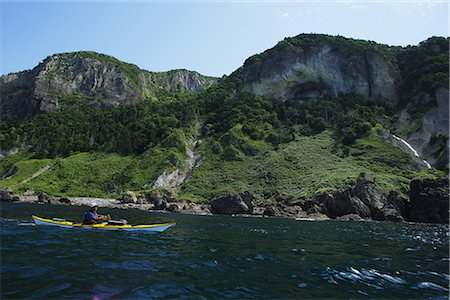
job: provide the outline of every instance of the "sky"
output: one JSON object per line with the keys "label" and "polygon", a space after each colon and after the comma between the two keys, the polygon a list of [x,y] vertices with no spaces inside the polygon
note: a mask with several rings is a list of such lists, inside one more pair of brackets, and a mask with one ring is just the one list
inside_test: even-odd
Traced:
{"label": "sky", "polygon": [[186,2],[167,1],[163,2],[71,2],[8,1],[0,0],[0,51],[0,75],[33,68],[48,56],[57,53],[86,50],[107,54],[150,71],[165,71],[182,68],[196,71],[204,75],[215,76],[228,75],[243,64],[246,58],[272,47],[280,40],[303,33],[321,33],[368,40],[391,45],[415,45],[431,36],[448,36],[449,28],[448,20],[449,8],[447,1],[345,1],[283,2],[279,1],[213,2],[208,1]]}

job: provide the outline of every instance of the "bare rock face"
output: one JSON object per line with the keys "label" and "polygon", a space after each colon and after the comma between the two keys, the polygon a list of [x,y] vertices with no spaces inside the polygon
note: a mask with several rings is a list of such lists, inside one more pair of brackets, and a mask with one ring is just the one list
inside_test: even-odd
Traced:
{"label": "bare rock face", "polygon": [[170,92],[182,91],[186,91],[199,92],[205,90],[205,88],[210,86],[217,79],[210,77],[206,77],[196,72],[182,69],[174,70],[163,73],[160,80],[164,89]]}
{"label": "bare rock face", "polygon": [[185,70],[176,70],[164,73],[155,73],[143,70],[134,65],[122,62],[112,57],[92,52],[76,52],[72,53],[57,54],[49,57],[32,70],[7,75],[0,77],[0,116],[2,120],[8,121],[19,120],[31,115],[44,112],[50,112],[75,105],[84,105],[96,107],[113,107],[133,104],[141,101],[145,98],[156,97],[156,92],[162,89],[170,92],[181,91],[191,91],[198,92],[208,87],[218,79],[203,76],[196,72]]}
{"label": "bare rock face", "polygon": [[354,93],[369,98],[388,100],[394,103],[398,100],[396,92],[396,82],[401,78],[397,70],[392,63],[374,50],[347,51],[342,45],[338,45],[320,36],[312,46],[305,47],[297,44],[303,38],[299,36],[291,39],[286,39],[273,48],[259,55],[249,58],[245,63],[243,68],[244,80],[244,89],[259,95],[281,99],[318,99],[328,96],[335,97],[341,94]]}
{"label": "bare rock face", "polygon": [[[294,218],[306,218],[308,214],[304,211],[300,205],[288,205],[282,202],[280,202],[275,205],[266,207],[262,210],[262,215],[267,216],[281,217]],[[253,213],[256,213],[255,212],[256,208],[255,207]]]}
{"label": "bare rock face", "polygon": [[375,220],[382,221],[386,221],[397,222],[404,221],[403,217],[400,214],[396,209],[387,207],[385,207],[378,211],[374,217]]}
{"label": "bare rock face", "polygon": [[[436,158],[434,154],[440,145],[431,141],[433,137],[444,136],[448,138],[449,130],[449,88],[436,88],[431,94],[423,94],[416,97],[415,101],[428,103],[435,101],[437,105],[430,108],[422,117],[422,126],[411,134],[406,139],[418,153],[422,157],[428,161],[433,166],[442,166],[447,164],[448,160],[448,155],[444,156],[440,158]],[[401,111],[400,116],[397,122],[397,131],[401,132],[414,124],[417,120],[410,115],[407,108]]]}
{"label": "bare rock face", "polygon": [[137,198],[135,194],[136,193],[130,192],[132,191],[128,191],[123,194],[122,201],[124,203],[137,203]]}
{"label": "bare rock face", "polygon": [[324,212],[330,217],[334,218],[350,214],[356,214],[363,218],[370,218],[371,214],[369,207],[360,200],[359,198],[351,196],[349,191],[337,191],[328,193],[319,196],[317,200],[322,203],[325,208]]}
{"label": "bare rock face", "polygon": [[377,190],[374,183],[374,179],[367,175],[359,179],[356,185],[353,190],[353,194],[361,200],[366,206],[370,208],[372,216],[375,216],[378,211],[382,209],[387,201],[385,196]]}
{"label": "bare rock face", "polygon": [[397,222],[402,221],[407,218],[409,211],[408,202],[393,191],[387,196],[378,190],[372,177],[368,175],[363,175],[357,182],[354,188],[341,191],[337,191],[329,192],[319,195],[312,199],[303,202],[303,209],[309,214],[319,213],[324,214],[331,218],[341,220],[354,220],[371,219],[381,221],[392,221]]}
{"label": "bare rock face", "polygon": [[38,198],[37,202],[40,203],[46,203],[51,204],[58,203],[58,202],[56,198],[43,192],[38,195]]}
{"label": "bare rock face", "polygon": [[65,197],[63,197],[59,199],[59,202],[62,204],[66,204],[70,205],[71,204],[71,200]]}
{"label": "bare rock face", "polygon": [[28,71],[0,76],[0,120],[7,121],[20,120],[30,115],[38,114],[39,110],[39,102],[33,99],[34,80],[33,79],[36,73],[33,69],[33,71]]}
{"label": "bare rock face", "polygon": [[212,212],[218,214],[251,214],[253,210],[253,196],[250,192],[245,192],[237,195],[220,197],[212,200],[210,203]]}
{"label": "bare rock face", "polygon": [[413,180],[410,185],[410,191],[409,193],[411,206],[410,217],[410,221],[430,223],[439,223],[448,224],[449,220],[449,185],[448,178],[443,178],[436,180],[431,179],[417,180]]}
{"label": "bare rock face", "polygon": [[0,201],[18,201],[20,200],[18,196],[14,196],[12,189],[8,188],[5,189],[0,191]]}
{"label": "bare rock face", "polygon": [[340,216],[336,218],[336,220],[345,221],[363,221],[364,219],[360,216],[357,214],[348,214],[346,215]]}

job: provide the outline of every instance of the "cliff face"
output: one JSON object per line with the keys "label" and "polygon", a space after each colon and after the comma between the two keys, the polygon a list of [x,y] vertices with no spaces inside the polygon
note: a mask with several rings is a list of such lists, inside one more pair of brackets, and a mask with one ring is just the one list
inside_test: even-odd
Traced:
{"label": "cliff face", "polygon": [[[206,77],[196,72],[180,69],[178,70],[174,70],[163,73],[158,73],[160,74],[159,81],[162,87],[166,90],[170,92],[185,91],[200,92],[204,90],[217,80],[211,77]],[[152,78],[151,74],[148,75]]]}
{"label": "cliff face", "polygon": [[[407,141],[416,149],[418,153],[434,166],[444,166],[448,161],[448,153],[443,153],[440,155],[435,155],[435,153],[439,152],[440,148],[447,147],[448,143],[445,139],[448,139],[449,129],[449,90],[446,88],[438,88],[430,95],[424,95],[425,98],[432,98],[433,100],[428,99],[436,103],[418,119],[411,115],[407,107],[401,111],[397,124],[397,131],[406,131],[410,128],[416,126],[418,128],[407,135]],[[420,124],[418,126],[414,124]],[[438,139],[435,141],[432,139]]]}
{"label": "cliff face", "polygon": [[434,166],[444,169],[448,162],[449,110],[448,70],[449,66],[449,38],[433,37],[421,42],[418,46],[406,47],[399,55],[399,63],[402,75],[402,81],[399,87],[402,98],[402,104],[398,119],[395,125],[395,130],[405,138],[418,152],[422,156]]}
{"label": "cliff face", "polygon": [[309,35],[303,34],[292,38],[286,38],[271,49],[247,59],[242,68],[242,90],[251,92],[257,95],[281,100],[296,99],[312,99],[331,98],[350,93],[362,95],[366,99],[370,98],[388,103],[390,107],[399,112],[398,121],[394,119],[394,131],[408,141],[420,155],[434,166],[444,167],[448,162],[448,109],[449,101],[448,78],[448,38],[432,37],[416,46],[400,47],[391,47],[370,42],[325,35]]}
{"label": "cliff face", "polygon": [[1,113],[0,118],[6,121],[19,120],[31,115],[41,112],[49,112],[61,109],[67,106],[83,104],[93,106],[111,107],[136,103],[141,101],[146,97],[150,98],[155,97],[161,90],[169,92],[184,91],[198,92],[210,86],[217,79],[203,76],[195,72],[184,70],[177,70],[164,73],[155,73],[142,70],[136,66],[119,61],[111,57],[90,52],[58,54],[49,57],[31,71],[11,74],[0,77]]}
{"label": "cliff face", "polygon": [[[377,44],[373,42],[350,39],[338,36],[304,34],[279,42],[275,47],[246,60],[242,68],[230,75],[235,90],[246,91],[275,100],[302,99],[318,100],[322,98],[331,98],[346,94],[359,94],[365,98],[387,103],[398,115],[398,120],[393,120],[392,129],[415,148],[419,154],[434,166],[444,167],[448,161],[448,105],[449,101],[448,80],[448,38],[433,37],[415,46],[403,48]],[[28,116],[77,106],[100,107],[115,107],[138,103],[145,99],[156,99],[165,94],[181,91],[201,92],[218,80],[187,70],[175,70],[167,72],[151,72],[140,69],[134,65],[122,62],[112,57],[92,52],[78,52],[52,55],[32,70],[0,77],[0,121],[19,121]]]}
{"label": "cliff face", "polygon": [[11,121],[23,119],[27,116],[35,114],[39,112],[39,102],[33,99],[33,91],[34,87],[33,76],[34,69],[33,71],[10,74],[0,77],[0,121]]}
{"label": "cliff face", "polygon": [[341,94],[353,93],[362,95],[367,98],[371,97],[375,99],[386,100],[396,103],[398,99],[396,91],[396,83],[399,79],[399,72],[391,62],[375,49],[352,49],[346,44],[351,42],[344,39],[338,41],[345,44],[337,44],[332,38],[321,36],[313,37],[309,44],[304,44],[303,39],[311,39],[311,36],[299,36],[294,38],[286,39],[273,48],[259,55],[253,56],[246,61],[243,67],[243,75],[244,89],[251,91],[256,94],[281,99],[309,98],[314,99],[326,97],[335,97]]}

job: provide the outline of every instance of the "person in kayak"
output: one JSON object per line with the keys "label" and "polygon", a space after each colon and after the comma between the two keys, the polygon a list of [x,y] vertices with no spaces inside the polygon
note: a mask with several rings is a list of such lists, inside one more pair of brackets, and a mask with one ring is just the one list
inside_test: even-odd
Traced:
{"label": "person in kayak", "polygon": [[83,224],[93,224],[100,223],[105,221],[109,221],[111,219],[109,215],[103,215],[97,214],[97,211],[98,207],[96,203],[95,202],[90,204],[90,209],[85,213]]}

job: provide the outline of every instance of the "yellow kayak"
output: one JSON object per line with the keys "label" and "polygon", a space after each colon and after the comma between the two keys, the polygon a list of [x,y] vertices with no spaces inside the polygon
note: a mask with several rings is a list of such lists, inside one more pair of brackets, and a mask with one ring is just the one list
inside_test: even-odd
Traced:
{"label": "yellow kayak", "polygon": [[148,225],[131,225],[127,224],[123,225],[109,224],[107,222],[103,223],[87,225],[80,223],[75,223],[71,221],[63,219],[56,218],[52,219],[47,219],[43,218],[33,215],[32,217],[36,225],[53,226],[68,228],[87,228],[109,230],[116,230],[135,231],[158,232],[162,232],[167,229],[177,224],[175,223],[152,224]]}

